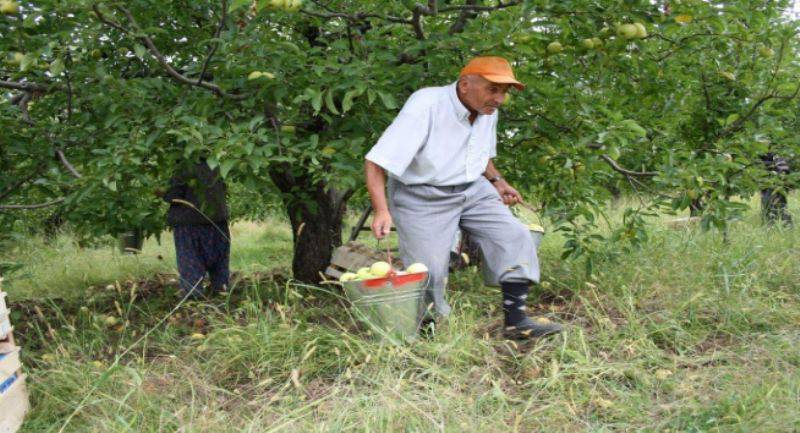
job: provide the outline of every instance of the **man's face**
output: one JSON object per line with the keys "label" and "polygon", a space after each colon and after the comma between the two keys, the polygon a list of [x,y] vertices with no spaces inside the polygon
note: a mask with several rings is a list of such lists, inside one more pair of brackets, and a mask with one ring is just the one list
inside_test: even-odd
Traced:
{"label": "man's face", "polygon": [[483,115],[489,115],[495,112],[505,101],[510,85],[506,84],[493,83],[478,75],[470,75],[463,78],[459,83],[460,94],[463,102],[471,109]]}

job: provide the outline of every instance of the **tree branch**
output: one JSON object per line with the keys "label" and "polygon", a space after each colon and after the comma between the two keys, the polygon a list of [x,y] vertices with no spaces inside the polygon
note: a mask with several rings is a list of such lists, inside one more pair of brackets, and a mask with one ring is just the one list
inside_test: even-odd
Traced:
{"label": "tree branch", "polygon": [[28,109],[28,105],[31,100],[33,96],[31,92],[26,91],[21,94],[22,95],[16,104],[20,109],[22,113],[23,120],[30,125],[34,125],[34,123],[30,116]]}
{"label": "tree branch", "polygon": [[420,40],[425,40],[426,38],[424,33],[422,21],[421,16],[422,18],[422,12],[418,6],[413,12],[413,16],[411,22],[413,28],[417,39]]}
{"label": "tree branch", "polygon": [[660,173],[656,172],[638,172],[623,168],[619,164],[619,163],[606,154],[602,154],[601,157],[604,160],[610,165],[612,169],[626,176],[647,177],[657,176]]}
{"label": "tree branch", "polygon": [[[181,83],[206,89],[214,93],[219,96],[237,100],[246,99],[246,95],[228,93],[218,86],[212,83],[192,80],[175,70],[167,61],[165,57],[158,49],[153,42],[151,38],[144,33],[129,10],[123,6],[118,6],[118,9],[125,14],[130,24],[139,36],[133,36],[144,44],[152,55],[156,60],[172,78]],[[126,34],[131,35],[131,30],[127,29],[121,25],[106,18],[96,4],[92,6],[96,14],[101,21],[117,29]]]}
{"label": "tree branch", "polygon": [[[451,35],[462,32],[466,26],[468,20],[476,17],[477,15],[475,11],[464,9],[466,10],[462,10],[455,22],[451,26],[448,32]],[[466,5],[476,6],[479,0],[467,0]]]}
{"label": "tree branch", "polygon": [[[209,64],[218,47],[220,46],[218,41],[210,48],[202,67],[197,83],[199,85],[203,80]],[[218,39],[224,26],[226,17],[227,9],[227,0],[221,0],[221,15],[220,19],[219,24],[214,34],[214,39]]]}
{"label": "tree branch", "polygon": [[61,149],[56,149],[56,153],[59,158],[61,162],[70,173],[75,177],[79,179],[83,177],[68,160],[64,153]]}
{"label": "tree branch", "polygon": [[513,0],[505,2],[499,0],[495,6],[484,6],[471,4],[468,2],[464,5],[457,5],[440,8],[438,12],[463,11],[470,11],[474,12],[485,11],[491,11],[503,9],[521,4],[523,0]]}
{"label": "tree branch", "polygon": [[0,80],[0,88],[4,88],[21,91],[28,92],[36,91],[41,92],[45,92],[49,90],[49,87],[40,84],[29,82],[16,82],[10,81]]}
{"label": "tree branch", "polygon": [[728,136],[742,128],[743,124],[754,115],[757,110],[765,103],[771,99],[791,100],[797,97],[800,92],[800,85],[800,83],[791,95],[778,95],[771,93],[760,98],[751,108],[746,114],[735,121],[727,128],[718,134],[716,138],[723,138]]}
{"label": "tree branch", "polygon": [[47,202],[43,203],[26,205],[21,204],[13,205],[0,205],[0,210],[16,210],[35,209],[42,208],[54,205],[60,203],[64,201],[63,197]]}

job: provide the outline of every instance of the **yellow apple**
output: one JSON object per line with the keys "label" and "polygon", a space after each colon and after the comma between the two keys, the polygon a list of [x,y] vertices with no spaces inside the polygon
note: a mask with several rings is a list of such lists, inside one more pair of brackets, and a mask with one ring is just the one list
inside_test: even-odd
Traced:
{"label": "yellow apple", "polygon": [[559,42],[556,41],[549,43],[547,47],[547,51],[551,54],[555,54],[560,53],[563,49],[563,45]]}
{"label": "yellow apple", "polygon": [[594,37],[593,39],[592,37],[593,47],[595,48],[599,48],[602,46],[603,42],[600,38],[596,37]]}
{"label": "yellow apple", "polygon": [[647,31],[645,27],[642,23],[633,23],[636,28],[636,37],[641,39],[647,37]]}
{"label": "yellow apple", "polygon": [[759,48],[759,52],[761,56],[761,57],[768,58],[773,56],[774,55],[774,51],[772,48],[763,46]]}
{"label": "yellow apple", "polygon": [[541,225],[535,224],[529,224],[528,227],[529,231],[533,231],[537,232],[544,233],[544,229]]}
{"label": "yellow apple", "polygon": [[622,24],[617,27],[617,35],[624,38],[624,39],[629,40],[637,37],[639,31],[637,27],[633,24],[628,23],[626,24]]}
{"label": "yellow apple", "polygon": [[363,267],[359,269],[358,269],[356,273],[358,279],[361,280],[369,279],[373,278],[373,276],[368,267]]}
{"label": "yellow apple", "polygon": [[23,60],[25,55],[23,53],[19,52],[15,52],[12,56],[12,58],[8,61],[12,64],[15,65],[19,65],[22,61]]}
{"label": "yellow apple", "polygon": [[590,49],[594,48],[594,40],[590,38],[586,38],[581,40],[581,45],[583,48]]}
{"label": "yellow apple", "polygon": [[406,272],[411,273],[418,273],[427,272],[428,270],[427,266],[421,263],[414,263],[412,264],[406,268]]}
{"label": "yellow apple", "polygon": [[347,282],[356,280],[358,277],[355,273],[349,272],[345,272],[340,276],[339,281],[342,282]]}
{"label": "yellow apple", "polygon": [[691,22],[692,22],[693,18],[691,15],[686,14],[683,14],[675,16],[674,20],[676,23],[683,24],[687,24]]}
{"label": "yellow apple", "polygon": [[374,276],[380,278],[385,277],[391,270],[391,265],[388,263],[383,261],[379,261],[372,264],[370,268],[370,273]]}
{"label": "yellow apple", "polygon": [[2,1],[0,4],[0,13],[11,15],[19,13],[19,4],[14,1]]}
{"label": "yellow apple", "polygon": [[301,9],[303,2],[302,0],[287,0],[285,8],[289,11],[295,12]]}
{"label": "yellow apple", "polygon": [[262,72],[258,71],[253,71],[247,76],[248,80],[254,80],[259,78],[262,76]]}

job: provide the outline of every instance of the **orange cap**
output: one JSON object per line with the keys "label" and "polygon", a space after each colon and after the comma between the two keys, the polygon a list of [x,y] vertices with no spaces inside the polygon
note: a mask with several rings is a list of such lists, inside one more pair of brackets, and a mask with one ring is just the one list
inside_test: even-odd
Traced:
{"label": "orange cap", "polygon": [[490,56],[485,57],[476,57],[469,61],[467,65],[461,70],[460,76],[475,74],[479,75],[491,82],[505,84],[510,84],[519,90],[524,89],[525,85],[516,80],[509,62],[502,57]]}

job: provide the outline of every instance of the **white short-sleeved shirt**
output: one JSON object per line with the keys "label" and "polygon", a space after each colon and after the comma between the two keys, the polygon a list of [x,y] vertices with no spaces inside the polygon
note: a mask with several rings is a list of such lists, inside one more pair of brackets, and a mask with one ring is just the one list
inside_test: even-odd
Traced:
{"label": "white short-sleeved shirt", "polygon": [[496,156],[496,145],[497,111],[490,115],[478,115],[472,125],[469,121],[469,111],[458,98],[456,92],[456,83],[447,86],[423,88],[413,93],[407,101],[398,115],[365,157],[386,170],[392,177],[406,185],[423,184],[441,186],[465,184],[477,180],[485,170],[489,160]]}

